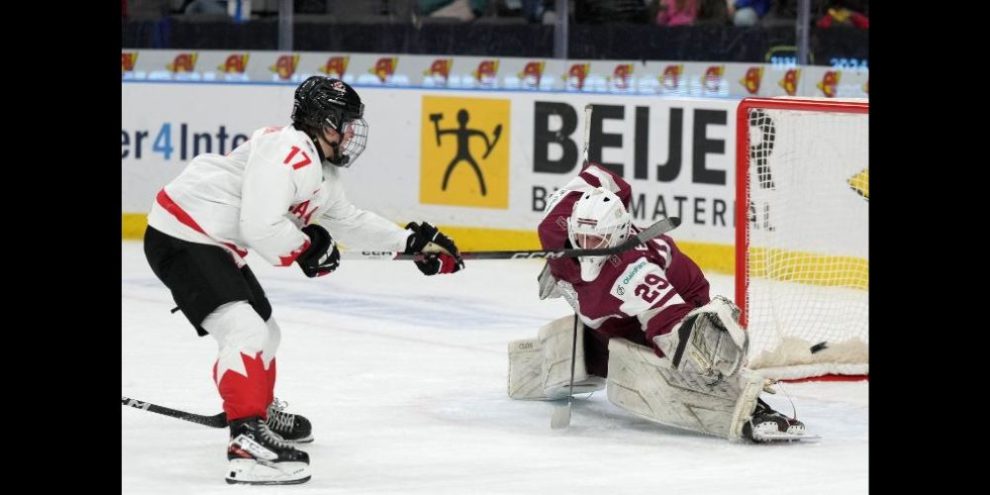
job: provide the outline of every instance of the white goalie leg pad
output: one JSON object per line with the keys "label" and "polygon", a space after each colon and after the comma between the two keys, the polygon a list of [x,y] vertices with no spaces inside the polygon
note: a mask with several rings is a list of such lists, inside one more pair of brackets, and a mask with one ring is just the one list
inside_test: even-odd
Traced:
{"label": "white goalie leg pad", "polygon": [[[508,395],[514,399],[552,400],[570,396],[572,339],[574,332],[574,316],[567,316],[553,321],[540,328],[538,338],[513,341],[509,345],[509,364]],[[574,370],[574,386],[573,390],[575,394],[592,392],[603,389],[606,381],[601,377],[589,376],[585,366],[583,344],[583,329],[577,331],[576,356]]]}
{"label": "white goalie leg pad", "polygon": [[721,296],[716,296],[707,304],[691,311],[669,333],[655,337],[654,342],[671,361],[678,370],[684,373],[696,373],[707,377],[713,382],[725,377],[735,376],[745,362],[749,346],[748,334],[738,325],[739,309],[732,302]]}
{"label": "white goalie leg pad", "polygon": [[665,425],[733,440],[741,440],[743,424],[751,417],[756,406],[757,396],[770,381],[746,370],[712,385],[705,376],[677,371],[669,359],[658,357],[650,347],[641,346],[621,338],[612,338],[609,343],[610,354],[608,367],[607,396],[610,402],[635,415]]}
{"label": "white goalie leg pad", "polygon": [[508,396],[513,399],[526,400],[539,400],[546,399],[543,393],[543,381],[542,364],[543,360],[542,349],[538,338],[513,341],[509,343],[508,349],[509,361],[508,386]]}
{"label": "white goalie leg pad", "polygon": [[576,315],[558,319],[540,328],[538,336],[542,348],[543,358],[542,368],[543,378],[543,394],[550,399],[559,399],[571,395],[571,354],[575,352],[573,379],[573,394],[593,392],[605,387],[605,379],[589,375],[586,370],[583,338],[584,334],[583,326],[579,326],[576,333],[576,343],[574,343],[574,327]]}

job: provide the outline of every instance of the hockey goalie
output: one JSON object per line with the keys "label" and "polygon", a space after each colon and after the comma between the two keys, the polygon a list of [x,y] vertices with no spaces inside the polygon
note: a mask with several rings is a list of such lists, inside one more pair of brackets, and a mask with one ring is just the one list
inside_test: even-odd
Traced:
{"label": "hockey goalie", "polygon": [[[612,257],[586,257],[550,259],[540,276],[540,298],[564,297],[577,315],[558,319],[540,328],[537,338],[510,342],[508,392],[512,399],[558,399],[607,387],[607,400],[627,411],[660,424],[734,440],[761,442],[806,439],[804,423],[773,410],[760,396],[773,382],[745,368],[749,336],[738,324],[739,309],[723,296],[709,297],[709,283],[696,263],[680,251],[671,237],[663,235]],[[638,232],[628,210],[632,190],[626,181],[597,164],[590,164],[573,180],[550,196],[538,232],[543,249],[596,249],[616,246]],[[572,344],[576,349],[572,384]]]}

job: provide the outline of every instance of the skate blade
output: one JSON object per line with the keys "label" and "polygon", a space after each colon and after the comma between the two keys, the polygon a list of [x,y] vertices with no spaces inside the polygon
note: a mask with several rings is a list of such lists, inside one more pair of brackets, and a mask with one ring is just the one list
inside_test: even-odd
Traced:
{"label": "skate blade", "polygon": [[821,440],[821,437],[817,435],[798,434],[783,432],[766,432],[754,437],[754,441],[758,443],[770,443],[803,442],[817,442]]}
{"label": "skate blade", "polygon": [[311,479],[310,467],[307,463],[299,462],[287,462],[273,463],[251,459],[231,459],[229,463],[226,482],[230,484],[279,485],[298,484],[305,483]]}

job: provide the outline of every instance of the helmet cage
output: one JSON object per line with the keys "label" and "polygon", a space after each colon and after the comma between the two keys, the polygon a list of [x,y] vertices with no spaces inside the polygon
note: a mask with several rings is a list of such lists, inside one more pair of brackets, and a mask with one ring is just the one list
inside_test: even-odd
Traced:
{"label": "helmet cage", "polygon": [[[602,249],[616,246],[628,238],[631,227],[631,217],[618,195],[600,187],[586,193],[575,203],[568,221],[568,237],[573,247],[581,249]],[[578,258],[581,269],[581,279],[589,282],[598,278],[607,256],[583,256]]]}
{"label": "helmet cage", "polygon": [[341,139],[334,157],[327,160],[340,166],[350,166],[365,149],[368,133],[368,123],[363,119],[364,105],[355,90],[346,83],[338,79],[320,76],[312,76],[304,81],[295,91],[293,111],[291,117],[296,126],[314,137],[320,136],[329,128],[341,134]]}

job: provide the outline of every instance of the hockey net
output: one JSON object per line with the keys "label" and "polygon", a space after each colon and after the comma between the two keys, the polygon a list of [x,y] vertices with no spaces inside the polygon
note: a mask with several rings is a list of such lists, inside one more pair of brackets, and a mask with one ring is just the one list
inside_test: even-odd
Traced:
{"label": "hockey net", "polygon": [[783,379],[820,378],[868,375],[868,197],[868,100],[754,98],[741,100],[737,115],[736,300],[742,310],[741,323],[750,333],[750,367],[772,377]]}

